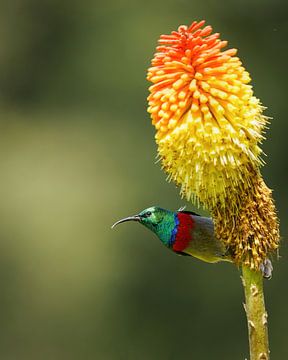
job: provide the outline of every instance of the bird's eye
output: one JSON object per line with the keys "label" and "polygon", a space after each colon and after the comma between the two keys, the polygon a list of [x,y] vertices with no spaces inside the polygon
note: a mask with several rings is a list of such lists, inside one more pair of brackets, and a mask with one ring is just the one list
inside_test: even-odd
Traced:
{"label": "bird's eye", "polygon": [[146,211],[145,217],[148,217],[152,215],[152,214],[149,210],[147,213]]}

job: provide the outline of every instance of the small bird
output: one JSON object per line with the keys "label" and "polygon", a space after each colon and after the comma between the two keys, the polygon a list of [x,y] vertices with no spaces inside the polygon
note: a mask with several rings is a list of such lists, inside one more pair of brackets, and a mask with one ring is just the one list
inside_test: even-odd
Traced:
{"label": "small bird", "polygon": [[[146,209],[136,215],[124,218],[113,224],[112,228],[121,223],[129,221],[135,221],[139,222],[155,233],[162,243],[176,254],[181,255],[192,256],[208,263],[216,263],[222,261],[232,262],[233,260],[229,250],[225,248],[224,244],[214,235],[214,224],[211,218],[201,216],[194,212],[188,211],[181,209],[175,212],[154,206]],[[273,268],[270,260],[266,259],[260,268],[264,278],[271,278]]]}

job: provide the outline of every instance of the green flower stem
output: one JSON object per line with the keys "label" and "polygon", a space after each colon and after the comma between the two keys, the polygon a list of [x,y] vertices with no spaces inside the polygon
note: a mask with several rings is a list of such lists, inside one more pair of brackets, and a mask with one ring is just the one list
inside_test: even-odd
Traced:
{"label": "green flower stem", "polygon": [[250,354],[250,360],[269,360],[270,356],[269,355],[268,330],[267,317],[267,313],[265,309],[263,286],[263,278],[261,273],[252,270],[243,264],[242,271],[242,278],[246,302],[244,306],[246,312],[248,327]]}

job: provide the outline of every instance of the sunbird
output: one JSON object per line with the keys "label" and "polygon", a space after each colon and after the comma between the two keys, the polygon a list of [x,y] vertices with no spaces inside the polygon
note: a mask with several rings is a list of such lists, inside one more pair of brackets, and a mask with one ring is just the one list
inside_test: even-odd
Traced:
{"label": "sunbird", "polygon": [[[233,257],[229,250],[225,248],[224,244],[215,236],[213,220],[208,217],[204,217],[194,212],[186,211],[182,208],[177,211],[170,211],[157,206],[153,206],[142,211],[138,214],[121,219],[112,225],[112,228],[121,223],[129,221],[135,221],[140,223],[156,234],[162,243],[176,254],[190,256],[197,258],[205,262],[212,263],[223,261],[233,262]],[[271,260],[267,259],[259,266],[264,278],[271,278],[273,269]]]}

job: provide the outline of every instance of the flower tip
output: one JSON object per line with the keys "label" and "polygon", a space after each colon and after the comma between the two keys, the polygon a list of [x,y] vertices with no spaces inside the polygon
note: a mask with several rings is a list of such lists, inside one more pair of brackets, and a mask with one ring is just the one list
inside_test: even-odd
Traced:
{"label": "flower tip", "polygon": [[202,19],[203,20],[198,21],[200,22],[195,21],[194,20],[190,26],[189,25],[188,31],[191,32],[192,32],[200,28],[204,25],[206,21]]}

